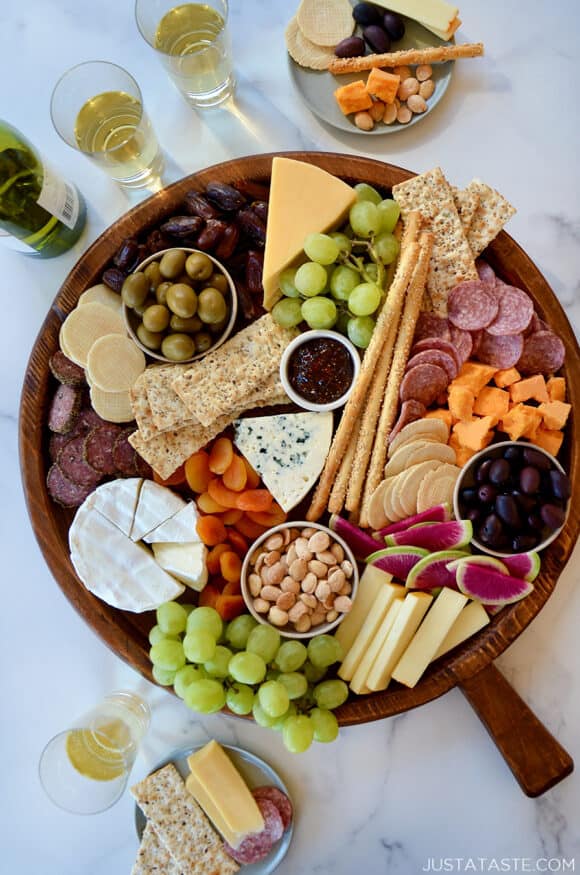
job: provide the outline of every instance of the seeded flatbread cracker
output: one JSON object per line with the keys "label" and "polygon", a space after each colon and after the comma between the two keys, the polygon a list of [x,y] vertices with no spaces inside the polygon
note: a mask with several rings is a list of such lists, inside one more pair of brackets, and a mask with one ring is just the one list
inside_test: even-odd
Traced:
{"label": "seeded flatbread cracker", "polygon": [[334,56],[332,48],[317,45],[306,38],[300,29],[296,18],[294,17],[289,23],[285,32],[285,37],[287,49],[293,60],[301,66],[316,70],[325,70]]}
{"label": "seeded flatbread cracker", "polygon": [[461,189],[455,186],[451,186],[454,200],[461,222],[465,234],[467,234],[480,199],[479,192],[474,189],[467,188]]}
{"label": "seeded flatbread cracker", "polygon": [[301,0],[296,17],[300,29],[306,38],[318,46],[333,47],[353,33],[355,23],[352,13],[352,8],[348,0]]}
{"label": "seeded flatbread cracker", "polygon": [[159,838],[151,822],[147,821],[135,862],[131,871],[131,875],[180,875],[180,870]]}
{"label": "seeded flatbread cracker", "polygon": [[142,378],[147,394],[152,414],[154,425],[161,430],[179,427],[188,420],[196,420],[172,387],[172,382],[190,368],[186,365],[170,365],[172,366],[152,367],[148,368]]}
{"label": "seeded flatbread cracker", "polygon": [[240,869],[236,862],[226,854],[223,843],[211,826],[209,821],[191,794],[186,790],[183,780],[173,765],[169,764],[131,788],[131,792],[163,843],[182,875],[232,875]]}
{"label": "seeded flatbread cracker", "polygon": [[479,203],[471,222],[467,236],[467,240],[473,254],[474,258],[480,255],[487,246],[498,234],[510,218],[516,213],[516,209],[501,194],[491,187],[478,179],[474,179],[467,187],[467,190],[474,191],[479,195]]}

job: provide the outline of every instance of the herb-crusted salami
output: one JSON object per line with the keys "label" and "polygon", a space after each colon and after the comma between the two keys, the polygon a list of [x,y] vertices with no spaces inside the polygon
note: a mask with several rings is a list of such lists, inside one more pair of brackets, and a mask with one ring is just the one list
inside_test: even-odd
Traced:
{"label": "herb-crusted salami", "polygon": [[135,473],[136,459],[136,455],[135,451],[128,440],[129,435],[134,431],[132,429],[124,429],[117,437],[114,443],[112,452],[115,468],[122,476],[131,476]]}
{"label": "herb-crusted salami", "polygon": [[84,448],[85,456],[86,460],[91,467],[104,476],[113,475],[117,471],[113,456],[113,449],[115,442],[121,431],[121,429],[112,424],[107,427],[99,427],[94,429],[86,436]]}
{"label": "herb-crusted salami", "polygon": [[97,485],[101,478],[101,474],[94,469],[86,460],[85,455],[85,444],[86,436],[80,435],[74,438],[65,445],[59,454],[57,462],[63,474],[79,485],[93,488]]}
{"label": "herb-crusted salami", "polygon": [[448,317],[451,323],[461,329],[471,331],[486,328],[496,317],[498,310],[498,302],[488,290],[488,285],[478,280],[460,283],[451,292],[448,299]]}
{"label": "herb-crusted salami", "polygon": [[524,375],[528,375],[540,373],[546,375],[552,374],[562,367],[565,357],[565,348],[561,339],[550,330],[539,330],[526,337],[523,344],[523,351],[517,363],[518,370]]}
{"label": "herb-crusted salami", "polygon": [[81,400],[81,392],[75,387],[61,384],[57,389],[51,403],[48,418],[48,426],[51,431],[60,434],[64,434],[72,430],[77,418],[79,412]]}
{"label": "herb-crusted salami", "polygon": [[498,311],[496,316],[486,329],[491,335],[513,335],[521,333],[530,325],[534,312],[533,301],[523,290],[498,282]]}
{"label": "herb-crusted salami", "polygon": [[265,826],[261,832],[248,835],[237,848],[231,848],[226,842],[225,850],[235,861],[243,865],[248,865],[258,862],[266,857],[275,843],[282,837],[284,830],[282,818],[277,806],[269,799],[257,797],[256,801],[263,817]]}
{"label": "herb-crusted salami", "polygon": [[400,389],[400,401],[414,399],[423,403],[426,407],[430,406],[447,387],[449,383],[448,375],[444,369],[437,365],[424,363],[414,366],[404,375]]}
{"label": "herb-crusted salami", "polygon": [[62,507],[71,508],[80,506],[87,497],[93,490],[94,486],[85,486],[71,480],[64,474],[58,464],[54,463],[50,468],[47,477],[47,489],[52,499]]}
{"label": "herb-crusted salami", "polygon": [[522,353],[524,346],[524,340],[521,334],[509,335],[493,335],[484,330],[477,346],[477,357],[481,362],[491,365],[500,369],[506,369],[514,366],[518,361]]}
{"label": "herb-crusted salami", "polygon": [[54,377],[62,384],[77,386],[85,384],[85,376],[84,371],[81,367],[70,360],[66,356],[61,350],[57,350],[49,360],[49,367]]}

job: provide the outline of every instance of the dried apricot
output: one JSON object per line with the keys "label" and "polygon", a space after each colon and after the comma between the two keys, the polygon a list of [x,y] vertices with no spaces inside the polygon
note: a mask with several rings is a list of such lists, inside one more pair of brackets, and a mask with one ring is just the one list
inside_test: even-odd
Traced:
{"label": "dried apricot", "polygon": [[214,443],[210,451],[209,458],[209,467],[212,472],[219,475],[223,474],[230,465],[234,456],[234,451],[232,441],[226,437],[220,437]]}

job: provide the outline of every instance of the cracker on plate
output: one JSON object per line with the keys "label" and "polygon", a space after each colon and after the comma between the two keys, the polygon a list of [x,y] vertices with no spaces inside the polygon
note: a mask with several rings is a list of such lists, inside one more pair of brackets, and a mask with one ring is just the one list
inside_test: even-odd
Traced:
{"label": "cracker on plate", "polygon": [[316,70],[324,70],[328,68],[330,62],[334,57],[334,52],[332,48],[317,45],[305,37],[298,24],[296,17],[293,17],[289,23],[285,32],[285,37],[287,49],[293,60],[301,66]]}
{"label": "cracker on plate", "polygon": [[301,0],[296,16],[299,27],[305,37],[317,46],[333,47],[353,33],[355,23],[352,13],[352,8],[348,0]]}
{"label": "cracker on plate", "polygon": [[480,199],[479,192],[469,188],[461,189],[455,186],[451,186],[454,200],[461,222],[465,234],[467,234]]}
{"label": "cracker on plate", "polygon": [[158,429],[163,430],[177,427],[188,419],[193,420],[194,418],[172,387],[173,381],[188,370],[190,366],[186,365],[170,365],[166,366],[148,368],[143,376],[142,380],[146,390],[154,424]]}
{"label": "cracker on plate", "polygon": [[474,215],[467,234],[467,239],[474,256],[477,257],[498,234],[510,218],[516,213],[516,209],[508,202],[506,198],[490,186],[478,179],[473,179],[467,187],[467,190],[475,191],[479,196],[479,203]]}
{"label": "cracker on plate", "polygon": [[163,843],[159,838],[151,822],[147,820],[135,862],[131,871],[131,875],[180,875],[180,869],[174,861]]}

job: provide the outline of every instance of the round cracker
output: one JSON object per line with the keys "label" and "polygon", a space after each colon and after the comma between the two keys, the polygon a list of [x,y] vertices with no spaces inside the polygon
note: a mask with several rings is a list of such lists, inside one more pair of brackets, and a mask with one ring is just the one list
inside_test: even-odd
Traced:
{"label": "round cracker", "polygon": [[383,494],[383,506],[386,517],[389,521],[396,522],[404,518],[404,515],[398,513],[394,506],[393,495],[397,484],[398,476],[387,478],[387,486]]}
{"label": "round cracker", "polygon": [[438,460],[430,459],[411,466],[405,473],[401,475],[402,481],[400,487],[400,492],[401,496],[400,503],[408,518],[417,513],[417,498],[419,489],[425,475],[429,472],[444,464]]}
{"label": "round cracker", "polygon": [[431,418],[414,421],[405,426],[395,437],[389,445],[388,454],[390,459],[399,447],[413,439],[430,439],[442,442],[447,443],[449,436],[449,429],[444,421],[440,419]]}
{"label": "round cracker", "polygon": [[326,70],[330,62],[335,56],[332,50],[315,44],[306,38],[300,29],[296,18],[293,18],[289,23],[286,29],[285,34],[286,43],[288,52],[295,62],[304,67],[316,70]]}
{"label": "round cracker", "polygon": [[93,384],[90,389],[90,396],[91,404],[96,413],[103,419],[109,422],[118,423],[123,423],[134,420],[129,391],[111,393],[103,391]]}
{"label": "round cracker", "polygon": [[451,464],[444,464],[426,474],[419,488],[417,496],[417,512],[420,513],[442,503],[447,502],[452,506],[452,501],[455,485],[461,469],[455,465]]}
{"label": "round cracker", "polygon": [[384,479],[374,491],[370,499],[367,516],[369,526],[374,530],[380,529],[387,525],[389,521],[384,510],[384,495],[386,490],[389,486],[389,479]]}
{"label": "round cracker", "polygon": [[118,334],[108,334],[95,341],[90,350],[87,359],[87,371],[93,385],[105,392],[114,393],[129,391],[146,368],[146,360],[144,354],[129,337]]}
{"label": "round cracker", "polygon": [[[435,459],[451,462],[455,461],[455,454],[447,444],[429,439],[418,438],[401,446],[388,462],[385,468],[385,476],[393,476],[405,471],[411,466],[420,462]],[[441,448],[445,448],[441,455]]]}
{"label": "round cracker", "polygon": [[122,300],[120,295],[115,292],[109,287],[103,283],[91,287],[83,292],[80,296],[77,305],[80,306],[88,303],[97,302],[105,305],[118,312],[122,312]]}
{"label": "round cracker", "polygon": [[333,47],[346,38],[352,35],[355,25],[351,6],[348,0],[301,0],[296,16],[299,27],[305,37],[317,46]]}
{"label": "round cracker", "polygon": [[97,302],[90,302],[78,307],[69,314],[62,326],[60,334],[63,352],[73,361],[81,367],[86,368],[88,355],[93,344],[100,338],[106,335],[113,334],[125,335],[126,331],[122,316],[104,304]]}

